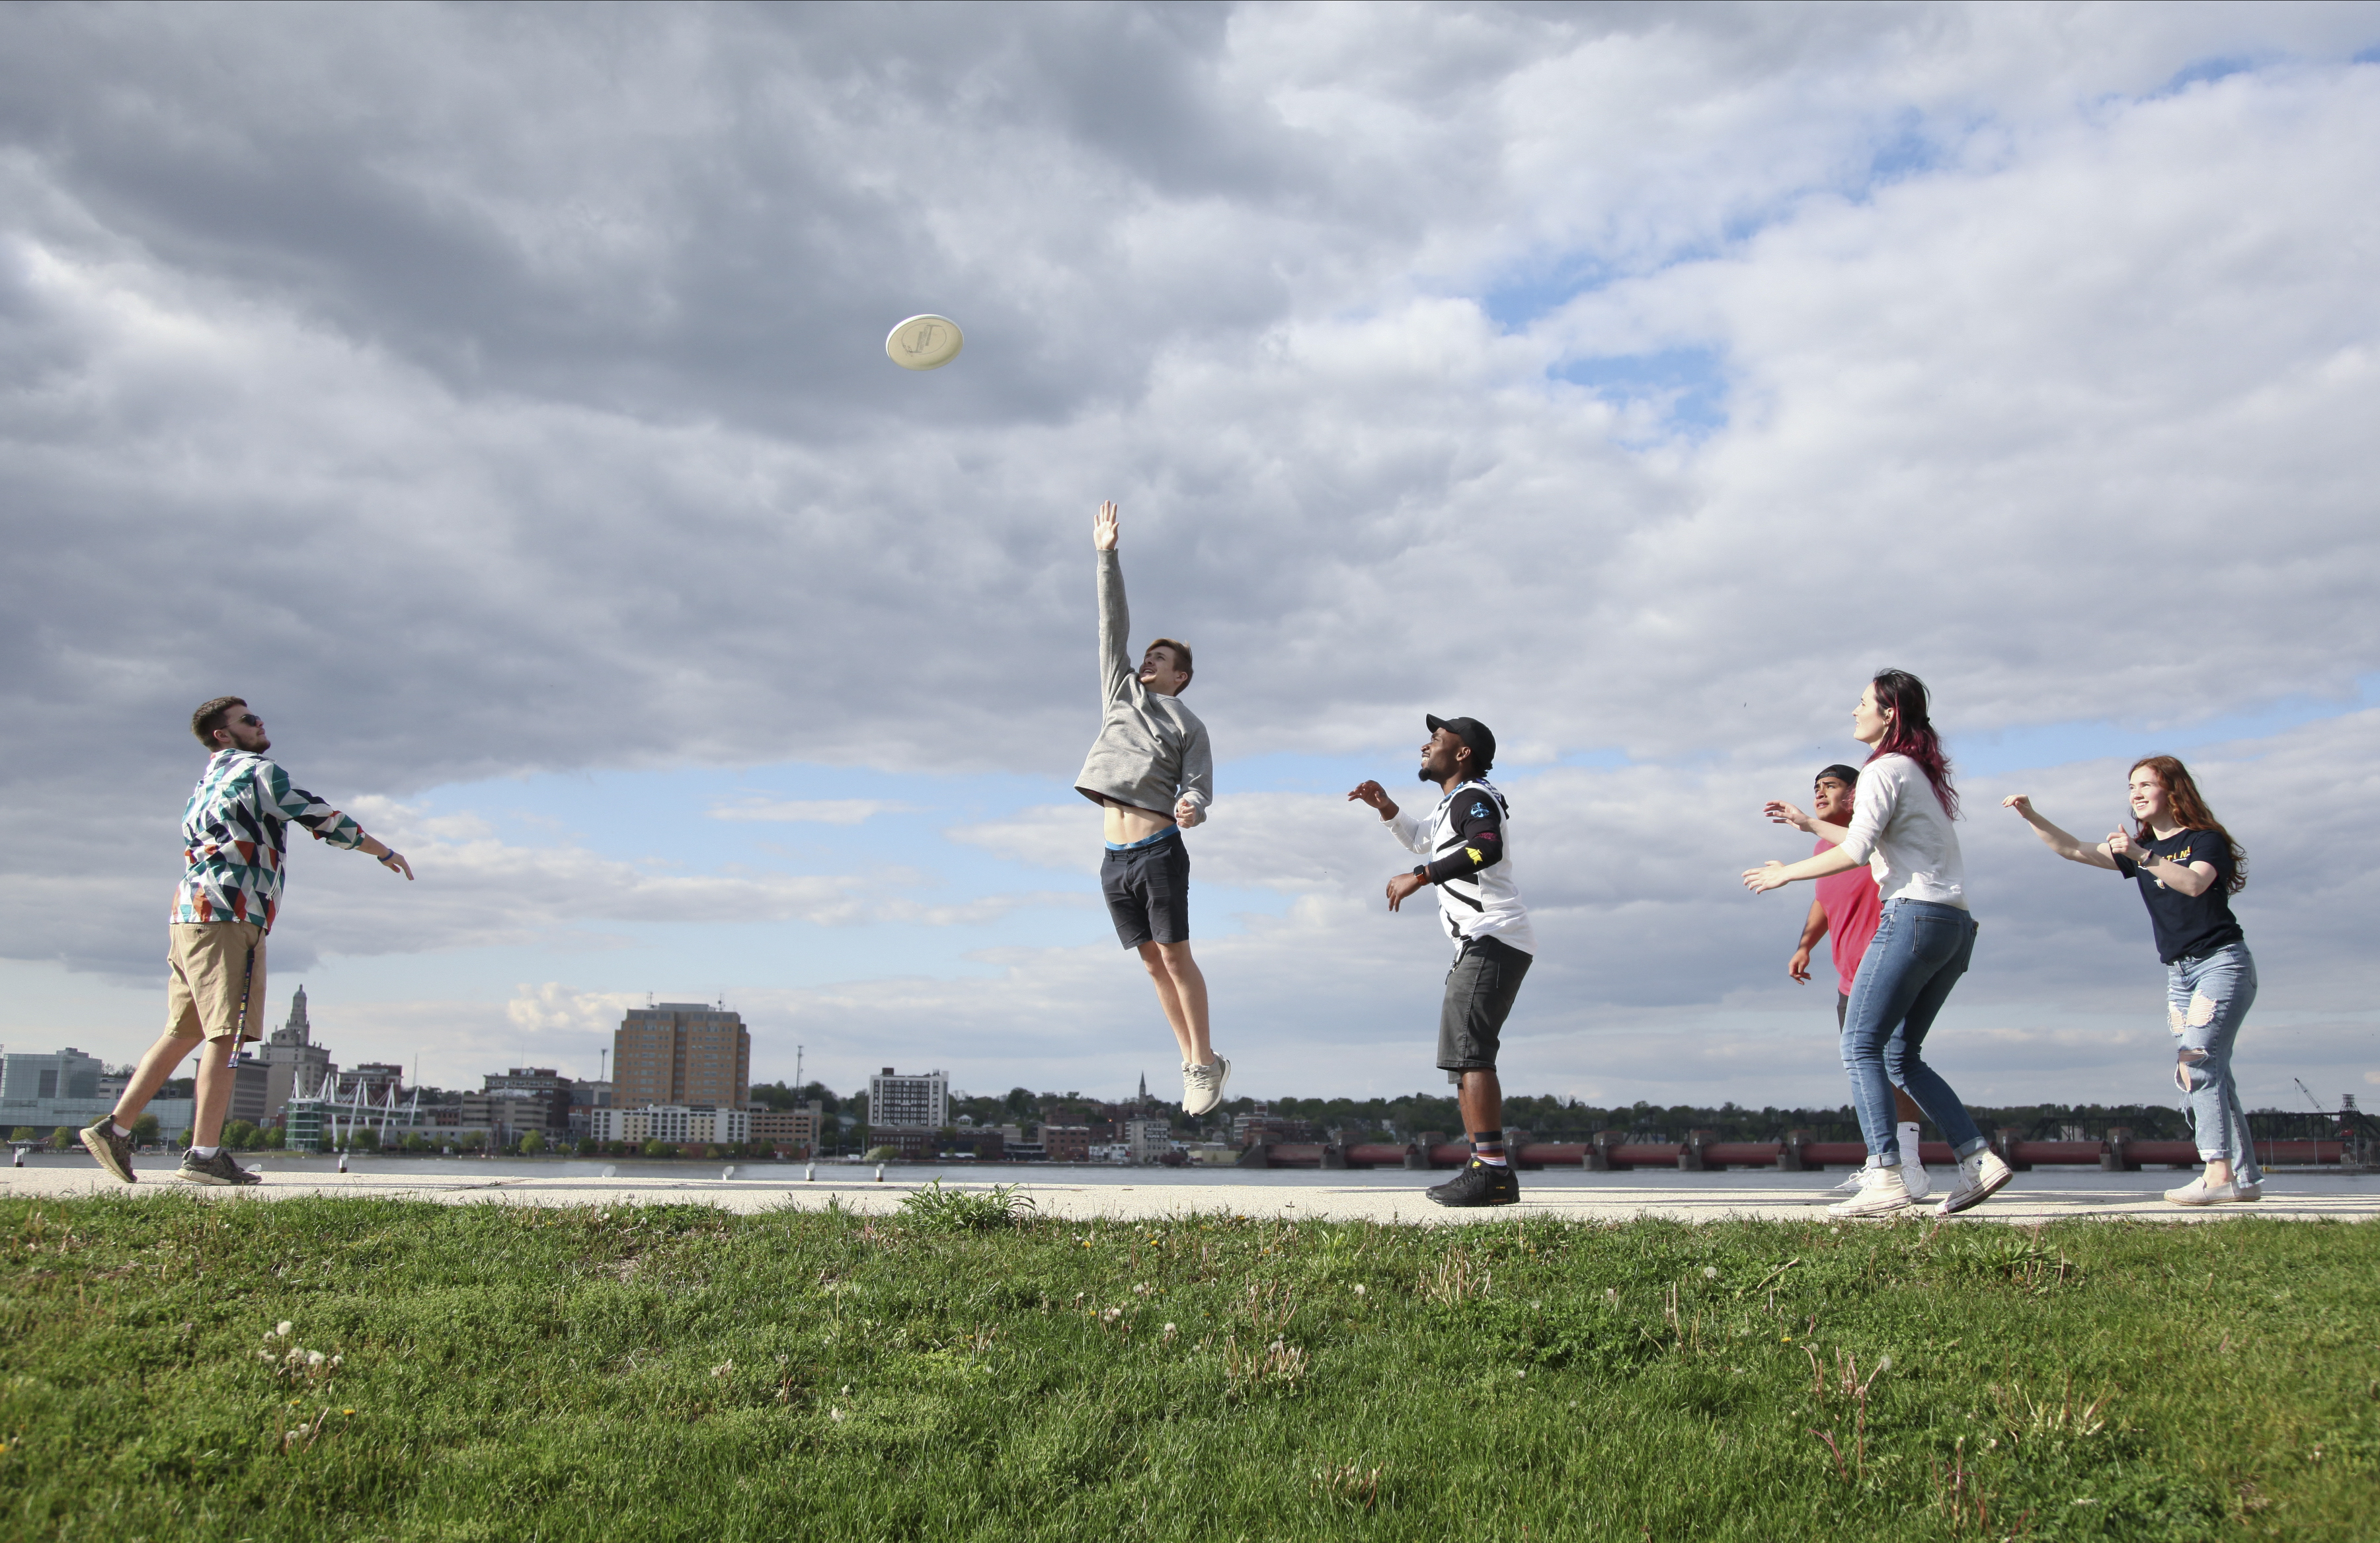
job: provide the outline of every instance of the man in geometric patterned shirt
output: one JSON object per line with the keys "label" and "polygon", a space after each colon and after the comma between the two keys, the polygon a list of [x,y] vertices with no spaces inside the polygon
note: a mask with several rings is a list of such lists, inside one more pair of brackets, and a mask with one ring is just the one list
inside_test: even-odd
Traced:
{"label": "man in geometric patterned shirt", "polygon": [[345,815],[291,784],[285,771],[262,754],[272,747],[261,722],[238,697],[224,697],[203,703],[190,719],[193,733],[212,754],[183,815],[186,871],[176,892],[169,932],[169,1007],[166,1029],[142,1060],[112,1113],[81,1132],[81,1143],[115,1177],[132,1183],[130,1125],[176,1065],[201,1040],[191,1147],[181,1161],[179,1176],[202,1185],[254,1185],[261,1177],[237,1166],[219,1144],[233,1083],[229,1064],[241,1043],[261,1039],[266,981],[266,940],[282,899],[286,824],[294,820],[328,845],[363,851],[410,881],[410,864]]}

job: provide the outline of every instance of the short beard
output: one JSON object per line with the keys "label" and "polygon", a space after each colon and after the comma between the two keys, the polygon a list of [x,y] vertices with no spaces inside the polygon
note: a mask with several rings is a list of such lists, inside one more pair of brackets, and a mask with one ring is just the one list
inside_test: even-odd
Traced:
{"label": "short beard", "polygon": [[1420,782],[1433,785],[1439,785],[1442,780],[1425,764],[1417,770],[1417,778]]}

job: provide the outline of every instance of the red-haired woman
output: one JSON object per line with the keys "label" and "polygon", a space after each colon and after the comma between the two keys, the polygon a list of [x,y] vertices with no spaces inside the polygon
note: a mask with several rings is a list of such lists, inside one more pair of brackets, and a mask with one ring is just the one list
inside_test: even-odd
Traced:
{"label": "red-haired woman", "polygon": [[1859,1193],[1829,1209],[1842,1217],[1884,1214],[1908,1208],[1912,1199],[1900,1170],[1893,1087],[1903,1087],[1941,1130],[1960,1162],[1960,1176],[1936,1210],[1946,1217],[1970,1209],[2009,1183],[2012,1171],[1994,1152],[1953,1089],[1920,1055],[1924,1039],[1971,958],[1976,929],[1963,893],[1963,863],[1954,828],[1958,801],[1946,757],[1930,722],[1926,688],[1907,671],[1885,670],[1874,677],[1853,712],[1853,737],[1873,748],[1858,782],[1849,827],[1823,824],[1781,800],[1766,806],[1770,817],[1837,844],[1833,849],[1788,866],[1772,861],[1742,874],[1746,887],[1757,894],[1796,880],[1822,878],[1866,863],[1876,877],[1882,920],[1860,964],[1847,1007],[1840,1047],[1869,1156]]}
{"label": "red-haired woman", "polygon": [[2246,884],[2245,853],[2212,814],[2186,766],[2171,756],[2152,756],[2135,762],[2129,772],[2129,796],[2137,831],[2116,830],[2097,845],[2087,845],[2037,813],[2026,794],[2012,795],[2002,801],[2026,820],[2052,850],[2071,861],[2116,871],[2137,882],[2149,913],[2159,956],[2168,968],[2168,1025],[2177,1041],[2176,1080],[2190,1115],[2204,1170],[2191,1185],[2165,1192],[2167,1200],[2192,1207],[2261,1199],[2261,1174],[2231,1070],[2231,1048],[2258,989],[2254,964],[2228,900]]}

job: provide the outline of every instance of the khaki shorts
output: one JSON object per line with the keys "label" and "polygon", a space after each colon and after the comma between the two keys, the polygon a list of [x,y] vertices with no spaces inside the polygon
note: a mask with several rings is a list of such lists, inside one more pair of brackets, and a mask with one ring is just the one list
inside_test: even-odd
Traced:
{"label": "khaki shorts", "polygon": [[266,982],[266,950],[264,929],[258,924],[225,921],[169,925],[169,993],[167,1034],[173,1037],[246,1041],[261,1039]]}

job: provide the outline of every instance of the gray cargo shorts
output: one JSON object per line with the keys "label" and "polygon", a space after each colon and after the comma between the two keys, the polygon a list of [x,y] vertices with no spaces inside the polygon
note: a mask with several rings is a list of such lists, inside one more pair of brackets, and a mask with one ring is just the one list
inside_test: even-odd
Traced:
{"label": "gray cargo shorts", "polygon": [[1467,941],[1447,976],[1438,1044],[1437,1066],[1452,1074],[1474,1069],[1495,1069],[1501,1028],[1533,960],[1532,955],[1491,937]]}

